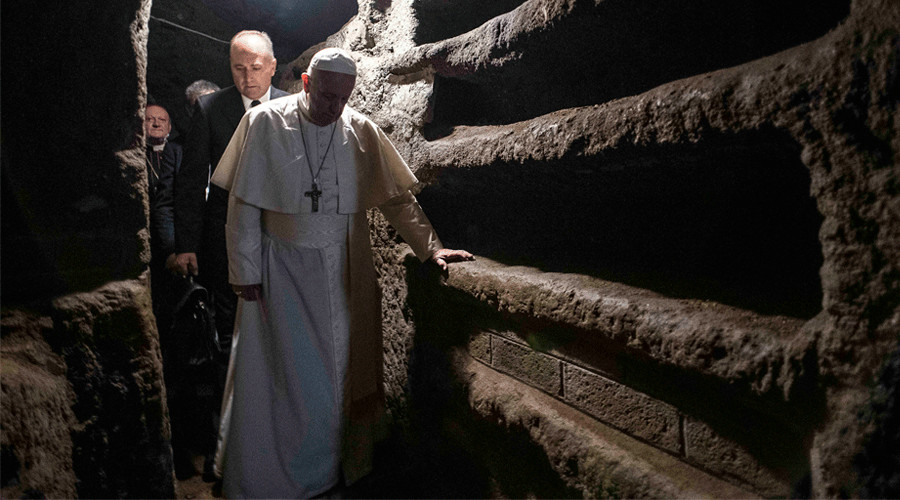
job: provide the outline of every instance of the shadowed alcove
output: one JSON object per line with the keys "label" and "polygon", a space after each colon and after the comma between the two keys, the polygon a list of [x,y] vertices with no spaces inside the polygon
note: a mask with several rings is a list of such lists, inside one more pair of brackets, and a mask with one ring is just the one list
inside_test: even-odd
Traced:
{"label": "shadowed alcove", "polygon": [[581,273],[656,291],[670,297],[712,300],[763,313],[809,318],[821,310],[821,287],[818,271],[823,259],[818,234],[822,218],[810,193],[810,179],[795,142],[771,130],[707,137],[700,144],[662,145],[630,152],[621,150],[601,158],[566,157],[551,163],[499,164],[467,169],[445,170],[417,196],[445,242],[512,265],[529,265],[548,271]]}

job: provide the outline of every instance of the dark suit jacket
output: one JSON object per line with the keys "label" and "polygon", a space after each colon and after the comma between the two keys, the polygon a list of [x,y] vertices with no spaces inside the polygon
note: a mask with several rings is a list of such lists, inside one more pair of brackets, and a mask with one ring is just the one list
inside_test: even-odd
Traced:
{"label": "dark suit jacket", "polygon": [[172,142],[167,142],[162,152],[158,153],[153,150],[153,146],[148,143],[147,153],[149,187],[151,246],[151,259],[164,261],[174,249],[174,201],[173,197],[174,179],[180,169],[183,156],[182,146]]}
{"label": "dark suit jacket", "polygon": [[[240,120],[245,112],[240,94],[236,87],[231,86],[200,98],[195,107],[188,135],[184,144],[184,156],[181,168],[175,182],[175,246],[178,253],[190,252],[203,253],[203,246],[215,245],[215,248],[208,248],[208,253],[215,257],[220,247],[224,253],[224,228],[227,206],[227,192],[216,186],[210,186],[209,200],[205,200],[205,193],[211,172],[217,165]],[[288,93],[272,87],[270,99],[288,95]],[[220,246],[215,240],[219,239],[219,231],[222,239]],[[204,234],[212,229],[215,234]],[[205,264],[200,263],[201,270]]]}

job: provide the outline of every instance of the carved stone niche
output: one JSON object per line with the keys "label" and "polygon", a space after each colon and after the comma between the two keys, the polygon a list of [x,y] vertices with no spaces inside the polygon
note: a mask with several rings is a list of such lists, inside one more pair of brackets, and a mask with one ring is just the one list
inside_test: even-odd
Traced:
{"label": "carved stone niche", "polygon": [[810,193],[809,171],[800,160],[800,146],[782,133],[771,130],[708,135],[695,143],[622,148],[595,158],[573,155],[553,160],[513,164],[501,162],[476,168],[444,171],[417,196],[448,245],[465,247],[476,253],[508,264],[525,265],[552,272],[576,272],[655,291],[674,298],[710,300],[766,314],[779,314],[808,319],[820,312],[822,295],[818,271],[823,261],[818,236],[822,218]]}

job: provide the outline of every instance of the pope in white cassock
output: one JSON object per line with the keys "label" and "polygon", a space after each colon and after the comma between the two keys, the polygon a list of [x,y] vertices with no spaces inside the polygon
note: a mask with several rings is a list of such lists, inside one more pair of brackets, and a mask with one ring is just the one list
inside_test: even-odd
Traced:
{"label": "pope in white cassock", "polygon": [[229,280],[240,298],[225,397],[217,465],[227,498],[269,498],[310,497],[331,489],[343,477],[348,485],[371,471],[372,451],[384,405],[380,295],[371,253],[366,210],[377,206],[421,260],[433,259],[445,271],[449,262],[473,259],[467,251],[444,249],[410,189],[418,182],[385,134],[370,119],[345,106],[355,86],[356,64],[347,52],[332,48],[317,52],[303,76],[303,92],[255,106],[242,119],[210,182],[230,190],[226,229],[229,264]]}

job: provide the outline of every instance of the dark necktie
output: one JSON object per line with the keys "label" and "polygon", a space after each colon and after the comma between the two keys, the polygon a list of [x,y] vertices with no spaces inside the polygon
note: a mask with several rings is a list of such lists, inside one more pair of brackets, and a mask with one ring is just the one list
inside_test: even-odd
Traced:
{"label": "dark necktie", "polygon": [[258,100],[253,100],[250,106],[251,108],[256,106],[260,104],[260,101]]}

